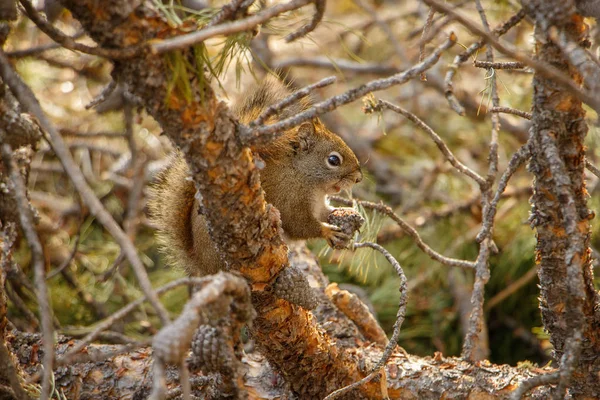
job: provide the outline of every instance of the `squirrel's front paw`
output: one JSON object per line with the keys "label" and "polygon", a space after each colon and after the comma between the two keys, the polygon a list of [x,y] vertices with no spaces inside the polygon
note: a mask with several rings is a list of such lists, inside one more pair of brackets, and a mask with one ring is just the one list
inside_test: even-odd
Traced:
{"label": "squirrel's front paw", "polygon": [[343,249],[348,248],[352,238],[341,230],[338,226],[326,223],[322,223],[322,237],[325,238],[330,247],[337,249]]}

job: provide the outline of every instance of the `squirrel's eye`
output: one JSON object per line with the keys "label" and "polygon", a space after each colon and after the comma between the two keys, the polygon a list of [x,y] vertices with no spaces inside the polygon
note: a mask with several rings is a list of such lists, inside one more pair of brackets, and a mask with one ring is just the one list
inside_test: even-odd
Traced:
{"label": "squirrel's eye", "polygon": [[326,162],[327,160],[327,165],[331,168],[335,168],[339,167],[342,163],[342,157],[339,153],[335,152],[331,152],[328,156]]}

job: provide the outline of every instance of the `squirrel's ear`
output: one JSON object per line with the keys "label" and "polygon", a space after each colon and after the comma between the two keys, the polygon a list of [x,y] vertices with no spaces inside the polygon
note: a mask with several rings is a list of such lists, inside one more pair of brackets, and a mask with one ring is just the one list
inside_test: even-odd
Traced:
{"label": "squirrel's ear", "polygon": [[315,128],[312,122],[306,122],[301,124],[297,131],[292,140],[292,145],[293,149],[297,152],[301,151],[305,152],[310,150],[314,141],[315,137]]}

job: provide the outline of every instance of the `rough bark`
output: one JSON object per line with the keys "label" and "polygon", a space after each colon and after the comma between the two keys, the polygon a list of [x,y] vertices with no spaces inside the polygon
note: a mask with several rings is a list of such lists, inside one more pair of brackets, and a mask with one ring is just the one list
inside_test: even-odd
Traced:
{"label": "rough bark", "polygon": [[[8,143],[14,151],[14,157],[25,179],[27,179],[29,168],[29,164],[32,154],[32,150],[36,145],[41,136],[40,130],[36,123],[26,114],[20,114],[16,101],[0,79],[0,143]],[[13,196],[10,190],[0,190],[0,224],[5,225],[10,222],[14,222],[18,225],[18,215],[17,206]],[[8,178],[6,173],[6,169],[0,160],[0,188],[6,187]]]}
{"label": "rough bark", "polygon": [[[495,365],[485,362],[476,366],[457,358],[436,356],[423,358],[396,353],[386,367],[388,394],[391,399],[417,399],[430,400],[443,398],[454,399],[507,399],[522,381],[537,375],[551,373],[550,369],[526,369]],[[91,356],[104,361],[78,363],[58,368],[55,372],[56,386],[62,390],[68,399],[142,399],[146,397],[152,380],[152,355],[149,347],[103,359],[121,346],[94,344],[81,349],[82,357]],[[328,300],[324,292],[327,283],[314,256],[303,248],[297,248],[292,251],[290,263],[308,274],[312,285],[317,287],[321,302],[313,317],[327,329],[328,334],[336,338],[346,347],[346,351],[361,354],[357,368],[365,374],[381,355],[383,346],[372,346],[361,349],[362,338],[356,327]],[[281,398],[291,394],[289,388],[280,380],[278,369],[271,368],[262,355],[252,352],[244,356],[243,363],[246,369],[245,386],[250,398],[257,399]],[[7,335],[7,343],[26,373],[32,375],[39,371],[41,340],[39,335],[20,333],[15,331]],[[170,396],[176,397],[180,394],[177,370],[173,368],[167,372],[167,383]],[[60,337],[56,348],[58,358],[77,345],[77,341]],[[532,399],[547,399],[550,393],[547,386],[530,391]],[[210,380],[203,380],[204,384],[197,387],[201,394],[210,391]],[[202,381],[199,375],[192,374],[192,382]],[[306,399],[319,398],[304,394],[298,398]],[[357,398],[358,392],[347,398]],[[373,398],[382,398],[374,394]]]}
{"label": "rough bark", "polygon": [[[589,243],[590,239],[590,220],[595,216],[587,207],[586,201],[588,196],[585,184],[585,148],[583,143],[588,130],[582,103],[554,82],[536,74],[533,83],[534,88],[530,171],[535,175],[531,222],[537,233],[537,261],[540,265],[538,272],[540,283],[540,305],[544,326],[549,333],[556,359],[560,360],[574,331],[581,326],[583,335],[578,370],[575,375],[571,393],[582,395],[597,395],[600,391],[598,376],[600,369],[600,316],[598,312],[598,296],[594,289]],[[580,85],[583,77],[566,59],[559,48],[547,37],[548,27],[553,25],[567,33],[572,40],[579,43],[584,39],[585,26],[581,17],[569,11],[568,2],[564,3],[561,12],[556,12],[557,2],[531,2],[529,12],[536,21],[536,52],[539,60],[547,62],[567,74]],[[573,292],[573,287],[577,286],[577,275],[584,277],[580,293]],[[578,317],[578,309],[582,310],[583,316]],[[573,215],[568,214],[570,209],[574,209]]]}

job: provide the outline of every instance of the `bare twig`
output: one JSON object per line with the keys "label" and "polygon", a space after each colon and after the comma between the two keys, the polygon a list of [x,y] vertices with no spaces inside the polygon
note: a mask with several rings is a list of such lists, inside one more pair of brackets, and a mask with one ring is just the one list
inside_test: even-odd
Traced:
{"label": "bare twig", "polygon": [[[471,314],[469,318],[469,325],[463,345],[463,357],[471,361],[487,358],[489,351],[487,338],[481,338],[485,335],[483,306],[484,300],[484,288],[490,277],[489,262],[489,257],[493,243],[490,236],[493,223],[493,218],[484,222],[481,231],[487,230],[488,234],[480,241],[480,248],[476,263],[476,269],[475,280],[471,296]],[[498,113],[493,113],[491,118],[492,122],[492,128],[490,140],[488,160],[489,164],[485,184],[481,185],[483,214],[487,215],[491,202],[492,188],[498,169],[498,136],[500,125]],[[489,92],[493,106],[499,106],[495,69],[488,68],[486,79],[489,80]],[[481,19],[484,31],[491,36],[490,29],[485,12],[479,0],[475,0],[475,4]],[[487,62],[494,63],[493,47],[488,47],[486,53]],[[489,221],[488,227],[484,224]]]}
{"label": "bare twig", "polygon": [[46,279],[48,280],[56,276],[62,272],[66,268],[70,265],[74,258],[77,253],[79,242],[80,244],[82,220],[79,225],[77,233],[75,236],[73,247],[69,255],[62,263],[59,267],[51,271],[46,275]]}
{"label": "bare twig", "polygon": [[539,386],[557,383],[559,379],[559,372],[552,373],[535,376],[523,382],[519,386],[511,395],[511,400],[519,400],[529,391]]}
{"label": "bare twig", "polygon": [[[473,44],[465,51],[455,57],[446,74],[444,81],[445,91],[445,95],[449,104],[454,111],[460,115],[465,115],[465,110],[454,94],[453,87],[453,78],[461,64],[465,62],[482,47],[484,46],[485,42],[484,40],[480,40]],[[500,36],[504,34],[510,29],[519,23],[526,15],[525,11],[522,8],[519,12],[510,18],[503,24],[495,29],[493,33],[497,36]]]}
{"label": "bare twig", "polygon": [[585,164],[587,169],[595,175],[596,177],[600,178],[600,169],[593,164],[588,160],[586,158]]}
{"label": "bare twig", "polygon": [[[181,314],[173,323],[162,328],[153,338],[153,345],[155,364],[168,364],[185,365],[185,360],[188,355],[192,339],[199,325],[207,315],[204,311],[219,304],[219,309],[228,310],[231,303],[235,302],[236,308],[247,317],[251,317],[253,313],[246,313],[245,309],[250,308],[250,291],[247,283],[243,278],[222,272],[218,273],[207,278],[205,287],[196,292],[193,297],[185,306]],[[149,397],[158,399],[161,393],[165,392],[164,385],[154,387],[153,392]],[[164,380],[164,372],[156,369],[154,379],[161,382]],[[183,373],[182,379],[188,374]],[[184,393],[187,393],[184,384]]]}
{"label": "bare twig", "polygon": [[241,129],[240,137],[244,144],[255,145],[265,143],[272,140],[274,135],[280,134],[288,129],[353,101],[371,92],[387,89],[392,86],[399,85],[407,82],[433,66],[439,59],[442,53],[454,45],[456,41],[456,37],[452,32],[449,38],[421,63],[401,73],[385,78],[372,81],[357,88],[352,89],[342,94],[338,95],[316,104],[312,107],[292,117],[288,118],[276,123],[252,130],[248,129]]}
{"label": "bare twig", "polygon": [[404,320],[406,311],[408,293],[406,277],[401,266],[395,258],[383,247],[375,243],[367,242],[361,243],[354,243],[353,248],[370,248],[383,254],[388,261],[395,269],[400,279],[400,299],[395,321],[392,335],[380,359],[372,369],[368,375],[360,380],[340,389],[336,390],[328,395],[324,400],[332,400],[368,382],[379,374],[385,374],[385,369],[384,367],[392,352],[396,348],[401,326]]}
{"label": "bare twig", "polygon": [[129,164],[133,179],[133,185],[130,190],[127,203],[127,207],[123,224],[123,228],[133,241],[137,231],[137,224],[135,220],[138,214],[140,206],[139,202],[142,197],[145,181],[144,177],[145,161],[145,156],[138,151],[135,136],[133,120],[134,118],[132,101],[123,94],[123,114],[125,126],[125,132],[127,139],[130,152]]}
{"label": "bare twig", "polygon": [[54,357],[54,329],[52,321],[52,311],[45,276],[45,269],[43,249],[38,235],[34,227],[33,217],[26,194],[26,188],[25,183],[12,156],[12,148],[5,142],[1,147],[2,159],[11,179],[13,186],[13,193],[18,207],[20,224],[29,245],[32,255],[32,262],[35,276],[34,278],[38,305],[40,309],[43,338],[43,348],[44,352],[43,363],[44,368],[41,395],[42,400],[48,399],[50,394],[50,388]]}
{"label": "bare twig", "polygon": [[33,312],[28,308],[25,302],[14,289],[12,286],[13,284],[11,281],[10,285],[5,285],[6,294],[8,298],[13,304],[24,316],[27,321],[27,325],[32,329],[36,330],[40,327],[40,322]]}
{"label": "bare twig", "polygon": [[61,136],[47,118],[30,88],[21,81],[12,68],[4,52],[0,49],[0,74],[22,106],[37,118],[41,126],[50,136],[52,145],[64,168],[83,200],[89,208],[90,212],[109,232],[120,245],[130,262],[142,289],[157,312],[163,324],[167,324],[170,320],[167,312],[154,292],[146,271],[137,253],[135,246],[103,206],[87,183],[82,173],[76,165]]}
{"label": "bare twig", "polygon": [[[423,61],[425,57],[425,47],[427,43],[425,40],[427,38],[428,32],[432,26],[435,14],[435,10],[432,8],[430,8],[422,31],[421,39],[419,43],[419,62]],[[427,80],[425,72],[421,73],[421,80],[425,81]]]}
{"label": "bare twig", "polygon": [[486,61],[474,60],[474,66],[478,68],[482,68],[491,69],[489,68],[498,69],[521,69],[525,68],[525,64],[518,62],[500,62]]}
{"label": "bare twig", "polygon": [[[65,354],[55,362],[57,366],[62,366],[71,363],[80,351],[99,336],[104,331],[126,316],[149,299],[145,296],[143,296],[130,303],[98,323],[93,331],[86,336]],[[181,278],[171,282],[155,290],[157,295],[162,294],[177,287],[185,285],[202,285],[206,283],[209,278]]]}
{"label": "bare twig", "polygon": [[520,148],[512,157],[505,171],[499,180],[498,187],[493,198],[484,212],[482,227],[476,238],[477,242],[481,242],[486,238],[490,237],[492,232],[497,206],[503,193],[507,186],[510,179],[520,166],[524,164],[530,157],[530,148],[528,143]]}
{"label": "bare twig", "polygon": [[224,5],[218,13],[208,22],[204,28],[213,27],[211,26],[217,25],[225,21],[230,20],[235,16],[238,12],[246,10],[254,3],[254,0],[233,0],[229,3]]}
{"label": "bare twig", "polygon": [[111,80],[109,84],[105,87],[99,95],[93,99],[90,103],[85,106],[86,110],[94,107],[103,102],[114,92],[117,87],[117,83],[115,80]]}
{"label": "bare twig", "polygon": [[331,196],[332,199],[343,204],[352,206],[355,201],[360,205],[368,209],[377,211],[389,217],[400,226],[400,228],[412,237],[418,247],[425,253],[434,260],[439,262],[444,265],[463,268],[466,269],[474,269],[475,263],[470,261],[455,259],[443,256],[432,249],[425,243],[415,229],[401,218],[388,206],[382,203],[376,203],[365,201],[350,200],[335,196]]}
{"label": "bare twig", "polygon": [[272,116],[284,108],[289,106],[294,103],[307,96],[314,90],[320,88],[333,84],[337,79],[334,75],[323,79],[313,84],[307,86],[293,93],[274,105],[270,106],[259,115],[254,121],[250,122],[249,127],[254,127],[262,125]]}
{"label": "bare twig", "polygon": [[509,285],[485,303],[485,310],[487,311],[491,309],[500,303],[513,294],[521,288],[529,283],[533,279],[534,279],[537,273],[537,268],[533,267],[522,276],[518,279]]}
{"label": "bare twig", "polygon": [[427,4],[444,13],[457,21],[474,34],[481,36],[483,40],[500,52],[517,60],[530,67],[543,76],[554,81],[570,93],[574,95],[597,111],[600,110],[600,98],[583,90],[569,77],[553,66],[545,62],[533,59],[523,53],[512,45],[499,40],[494,36],[475,24],[467,17],[453,10],[451,6],[442,3],[436,0],[422,0]]}
{"label": "bare twig", "polygon": [[107,314],[106,307],[105,309],[104,304],[97,302],[94,298],[88,291],[84,290],[76,277],[70,270],[66,269],[62,269],[61,274],[69,286],[74,289],[77,295],[81,300],[83,304],[84,304],[90,308],[94,314],[96,318],[105,318]]}
{"label": "bare twig", "polygon": [[388,42],[393,48],[395,53],[398,58],[403,64],[406,62],[407,58],[406,54],[390,27],[386,21],[382,19],[375,9],[367,2],[363,0],[353,0],[356,5],[369,14],[375,23],[383,32],[388,38]]}
{"label": "bare twig", "polygon": [[493,107],[488,110],[488,111],[494,113],[502,113],[511,114],[519,116],[528,120],[531,120],[532,116],[532,114],[528,112],[523,111],[508,107]]}
{"label": "bare twig", "polygon": [[377,108],[384,109],[388,109],[404,116],[428,134],[429,137],[433,140],[448,162],[461,173],[472,179],[480,186],[486,185],[486,180],[481,176],[456,159],[454,155],[441,138],[434,130],[412,113],[398,106],[384,100],[378,100],[376,104],[371,108],[366,108],[364,112],[377,111]]}
{"label": "bare twig", "polygon": [[309,57],[287,58],[275,62],[272,68],[276,70],[284,69],[295,66],[300,67],[317,67],[327,69],[334,71],[339,70],[347,72],[382,75],[391,75],[401,72],[399,68],[393,66],[376,63],[358,62],[350,60],[339,58],[320,56],[308,58]]}
{"label": "bare twig", "polygon": [[247,18],[217,25],[191,33],[174,37],[152,45],[151,48],[154,53],[160,54],[174,50],[184,48],[204,41],[214,36],[230,34],[249,30],[283,13],[300,8],[312,2],[312,0],[291,0],[291,1],[268,8]]}
{"label": "bare twig", "polygon": [[286,36],[285,40],[289,43],[308,34],[314,30],[321,21],[324,15],[325,10],[326,6],[326,0],[313,0],[315,7],[315,12],[311,20],[308,24],[303,26],[296,31]]}
{"label": "bare twig", "polygon": [[[39,54],[51,50],[58,49],[63,47],[61,44],[53,42],[48,44],[21,50],[15,50],[10,52],[6,52],[6,55],[10,58],[21,58],[38,55]],[[69,38],[73,41],[83,36],[86,33],[82,30],[79,30],[76,34]]]}
{"label": "bare twig", "polygon": [[112,59],[119,59],[130,58],[140,53],[145,49],[145,44],[137,45],[125,48],[117,49],[112,49],[97,47],[91,47],[77,42],[71,37],[59,31],[49,22],[42,17],[33,6],[29,0],[19,0],[26,11],[28,16],[38,27],[42,31],[48,35],[53,40],[65,48],[101,57]]}
{"label": "bare twig", "polygon": [[95,132],[81,132],[66,128],[61,128],[59,131],[61,135],[66,136],[70,136],[86,138],[97,138],[101,137],[108,138],[125,138],[126,134],[123,132],[101,131]]}

